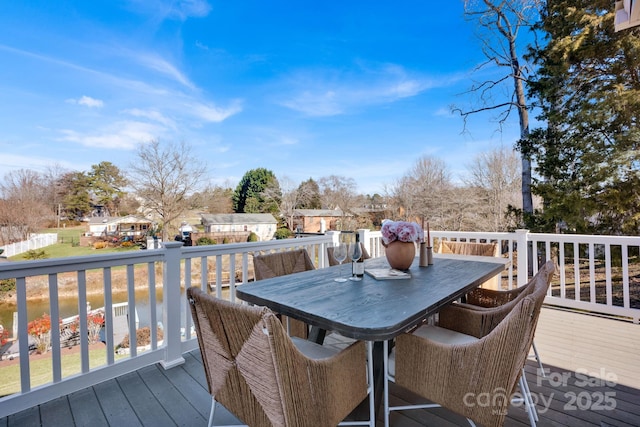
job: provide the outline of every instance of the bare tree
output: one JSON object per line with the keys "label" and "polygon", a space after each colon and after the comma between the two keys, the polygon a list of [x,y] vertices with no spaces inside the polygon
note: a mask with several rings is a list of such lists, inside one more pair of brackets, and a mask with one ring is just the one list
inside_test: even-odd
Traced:
{"label": "bare tree", "polygon": [[[477,71],[492,65],[504,68],[509,71],[496,79],[483,81],[473,85],[470,91],[478,95],[480,99],[480,106],[466,111],[456,108],[452,109],[462,115],[465,122],[470,115],[491,110],[498,111],[497,119],[500,126],[506,121],[514,110],[518,113],[521,139],[526,138],[529,132],[528,106],[524,86],[529,68],[518,52],[518,37],[522,29],[531,29],[533,23],[538,20],[542,0],[465,0],[465,16],[468,20],[478,22],[478,36],[482,43],[482,49],[487,60],[476,68]],[[522,170],[521,189],[523,210],[525,214],[533,213],[533,205],[531,189],[531,161],[529,156],[523,152],[521,156]],[[500,99],[502,93],[508,94]],[[512,89],[507,89],[510,82]]]}
{"label": "bare tree", "polygon": [[502,148],[478,154],[468,167],[471,177],[464,182],[468,187],[476,189],[476,193],[482,201],[477,207],[477,211],[483,213],[479,218],[478,229],[497,232],[506,231],[511,227],[516,226],[506,216],[509,205],[518,206],[518,196],[521,185],[521,176],[519,160],[517,155],[512,149]]}
{"label": "bare tree", "polygon": [[130,165],[130,182],[138,197],[141,198],[143,207],[152,211],[158,216],[162,227],[162,239],[167,240],[170,232],[174,233],[178,228],[174,223],[185,211],[188,207],[186,201],[188,195],[197,190],[206,169],[195,156],[191,155],[191,147],[183,142],[177,145],[160,146],[160,142],[156,140],[144,145],[139,145],[137,153],[137,160]]}
{"label": "bare tree", "polygon": [[48,166],[43,174],[44,184],[46,186],[45,199],[45,204],[50,205],[56,214],[57,220],[56,226],[59,227],[60,217],[64,214],[66,217],[66,212],[64,212],[64,202],[65,194],[62,182],[63,178],[69,171],[56,162],[54,165]]}
{"label": "bare tree", "polygon": [[400,178],[392,188],[390,197],[397,210],[397,215],[404,219],[414,221],[422,218],[433,223],[432,225],[440,228],[444,223],[445,206],[452,186],[451,180],[444,161],[427,156],[423,156],[417,160],[404,176]]}
{"label": "bare tree", "polygon": [[318,181],[321,192],[322,206],[329,209],[341,209],[342,213],[341,221],[343,230],[355,229],[357,222],[354,220],[348,220],[348,214],[352,217],[357,214],[355,211],[358,206],[358,201],[357,186],[354,179],[341,176],[332,175],[327,177],[321,177]]}
{"label": "bare tree", "polygon": [[284,219],[290,231],[294,231],[294,213],[304,201],[309,200],[312,196],[312,188],[307,185],[299,185],[295,183],[288,177],[284,176],[266,188],[263,192],[263,197],[272,201],[277,204],[279,213]]}
{"label": "bare tree", "polygon": [[45,223],[54,218],[53,207],[48,205],[46,199],[46,188],[43,176],[31,170],[23,169],[7,173],[0,185],[0,197],[3,202],[0,211],[0,220],[1,228],[0,239],[4,244],[19,240],[27,240],[30,234],[36,232],[47,224]]}
{"label": "bare tree", "polygon": [[202,207],[206,209],[207,212],[214,213],[233,213],[233,204],[232,200],[233,190],[232,185],[229,184],[225,186],[218,186],[208,187],[201,193],[202,201]]}

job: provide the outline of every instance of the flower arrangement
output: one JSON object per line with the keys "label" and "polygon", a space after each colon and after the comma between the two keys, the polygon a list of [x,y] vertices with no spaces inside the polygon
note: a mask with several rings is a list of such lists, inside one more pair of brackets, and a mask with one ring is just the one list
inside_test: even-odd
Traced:
{"label": "flower arrangement", "polygon": [[411,242],[422,241],[424,238],[424,231],[418,224],[414,222],[384,220],[382,226],[381,231],[383,244],[387,245],[394,241]]}

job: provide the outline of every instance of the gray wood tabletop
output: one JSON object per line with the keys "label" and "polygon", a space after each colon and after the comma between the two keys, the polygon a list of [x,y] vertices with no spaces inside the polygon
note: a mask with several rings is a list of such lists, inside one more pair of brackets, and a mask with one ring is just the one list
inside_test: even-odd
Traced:
{"label": "gray wood tabletop", "polygon": [[[417,257],[409,270],[412,278],[406,279],[378,280],[366,274],[361,281],[334,282],[335,277],[350,275],[351,269],[349,265],[337,266],[287,275],[245,284],[237,288],[237,296],[247,302],[268,307],[276,312],[295,318],[322,329],[336,332],[350,338],[371,341],[389,340],[435,313],[442,307],[460,297],[470,290],[504,270],[509,261],[505,258],[435,254],[433,266],[419,268]],[[382,268],[389,267],[385,257],[365,260],[365,268]]]}

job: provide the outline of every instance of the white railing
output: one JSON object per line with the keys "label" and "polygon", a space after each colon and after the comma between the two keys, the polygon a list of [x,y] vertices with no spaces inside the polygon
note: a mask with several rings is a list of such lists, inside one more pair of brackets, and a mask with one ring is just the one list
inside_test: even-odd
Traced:
{"label": "white railing", "polygon": [[32,234],[28,240],[14,243],[3,246],[0,247],[0,249],[5,249],[1,255],[4,257],[11,257],[28,251],[42,248],[57,243],[58,233],[44,233],[42,234]]}
{"label": "white railing", "polygon": [[[0,279],[16,279],[20,376],[19,392],[0,398],[0,418],[7,415],[154,363],[161,363],[166,369],[183,363],[182,353],[196,348],[189,308],[183,293],[188,286],[198,286],[222,298],[235,301],[235,289],[253,279],[251,258],[254,253],[306,248],[318,269],[328,266],[326,251],[339,237],[339,233],[330,232],[325,235],[274,241],[188,247],[183,247],[181,242],[164,242],[161,249],[102,255],[4,263],[0,263]],[[559,263],[559,273],[547,299],[547,303],[629,318],[638,323],[640,310],[630,306],[631,267],[639,264],[640,237],[589,236],[536,234],[521,230],[515,233],[472,233],[432,231],[431,236],[436,242],[440,239],[477,241],[498,241],[503,249],[503,255],[512,261],[501,279],[509,287],[522,285],[537,269],[538,263],[534,262],[529,272],[527,251],[517,249],[529,248],[532,258],[540,261],[552,258]],[[60,318],[59,295],[69,285],[76,286],[80,336],[87,337],[87,296],[97,282],[104,299],[106,357],[98,367],[91,359],[88,339],[80,340],[80,367],[76,374],[63,376],[60,332],[56,327],[51,330],[51,363],[52,381],[44,385],[32,385],[28,335],[27,293],[37,280],[48,285],[49,313],[52,319]],[[124,280],[129,313],[138,312],[150,328],[150,344],[144,347],[137,344],[135,316],[129,316],[126,328],[130,338],[128,354],[115,354],[119,343],[114,338],[115,280]],[[372,257],[384,255],[379,232],[360,230],[361,239]],[[163,336],[161,340],[156,325],[161,325]],[[156,291],[160,291],[162,302],[157,301]],[[145,296],[138,300],[142,288]],[[618,302],[617,291],[622,296]]]}
{"label": "white railing", "polygon": [[[249,259],[254,252],[287,250],[301,247],[307,249],[318,268],[327,267],[326,248],[338,236],[330,234],[321,236],[263,242],[187,247],[183,247],[181,242],[165,242],[161,249],[113,254],[0,263],[0,279],[15,279],[16,286],[18,355],[20,363],[20,383],[16,392],[0,399],[0,418],[100,382],[157,362],[168,368],[183,363],[182,353],[198,347],[193,335],[183,332],[191,330],[191,320],[186,300],[182,295],[184,288],[194,285],[207,289],[214,286],[219,297],[235,300],[235,287],[254,279],[249,274]],[[50,332],[51,382],[44,385],[32,384],[28,323],[28,292],[35,286],[48,288],[49,314],[51,319],[60,319],[60,296],[67,286],[77,286],[78,327],[80,337],[88,337],[87,299],[90,289],[97,282],[104,299],[106,359],[98,367],[91,359],[88,339],[80,340],[80,365],[77,373],[63,376],[61,339],[60,328],[53,327]],[[126,283],[125,290],[129,313],[140,311],[137,306],[146,305],[146,322],[150,329],[150,345],[143,348],[137,344],[135,316],[128,316],[129,351],[124,355],[116,354],[118,343],[114,339],[114,298],[116,277],[121,277]],[[135,295],[145,290],[145,301],[138,301]],[[162,326],[163,337],[159,340],[157,324]],[[157,300],[156,291],[161,291],[162,305]],[[5,382],[0,385],[0,390],[9,385]],[[226,279],[225,272],[232,272]],[[162,308],[159,316],[156,308]]]}
{"label": "white railing", "polygon": [[[437,245],[438,239],[472,241],[498,241],[503,256],[511,260],[509,268],[503,273],[502,282],[509,288],[523,285],[545,260],[553,259],[557,262],[558,271],[544,303],[628,319],[636,323],[640,323],[640,307],[631,307],[631,292],[640,292],[640,237],[632,236],[607,236],[531,233],[526,230],[519,230],[514,233],[448,232],[436,231],[431,233]],[[529,273],[515,275],[513,271]],[[517,250],[526,247],[527,251]]]}

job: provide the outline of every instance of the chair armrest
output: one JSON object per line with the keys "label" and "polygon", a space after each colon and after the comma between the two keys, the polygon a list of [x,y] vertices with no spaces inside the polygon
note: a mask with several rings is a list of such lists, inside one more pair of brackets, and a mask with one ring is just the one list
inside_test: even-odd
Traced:
{"label": "chair armrest", "polygon": [[526,285],[512,290],[502,291],[483,288],[475,288],[466,294],[465,299],[467,304],[484,307],[496,307],[502,305],[515,299],[520,293],[526,289]]}
{"label": "chair armrest", "polygon": [[492,308],[486,308],[473,306],[469,307],[468,304],[458,303],[445,306],[438,314],[438,326],[476,337],[481,338],[490,333],[509,313],[512,309],[512,305],[510,304]]}

